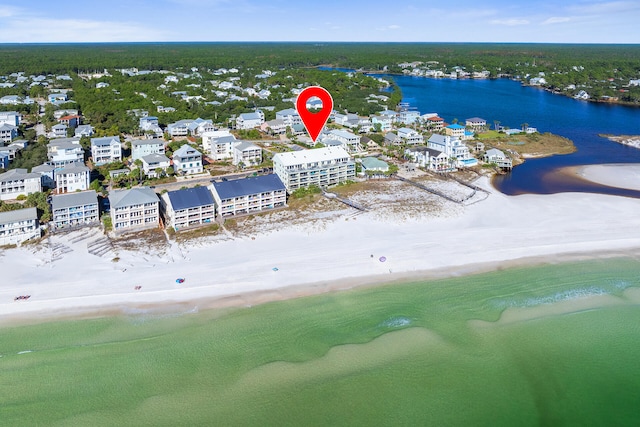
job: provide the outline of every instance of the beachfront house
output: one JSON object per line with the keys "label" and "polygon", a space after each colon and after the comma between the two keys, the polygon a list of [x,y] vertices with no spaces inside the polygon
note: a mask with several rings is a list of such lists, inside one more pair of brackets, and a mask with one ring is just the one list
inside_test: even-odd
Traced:
{"label": "beachfront house", "polygon": [[206,187],[195,187],[172,191],[162,194],[160,201],[161,208],[164,213],[165,223],[167,227],[173,227],[175,231],[196,227],[215,222],[215,203],[211,191]]}
{"label": "beachfront house", "polygon": [[89,189],[90,181],[90,169],[82,163],[69,163],[55,170],[54,176],[56,191],[58,194],[78,191],[84,191]]}
{"label": "beachfront house", "polygon": [[444,119],[438,116],[434,116],[426,119],[426,124],[427,128],[435,132],[438,132],[442,130],[444,126]]}
{"label": "beachfront house", "polygon": [[249,166],[255,166],[262,163],[262,149],[258,146],[252,143],[244,141],[239,141],[234,144],[233,149],[233,159],[232,164],[238,166],[238,165]]}
{"label": "beachfront house", "polygon": [[408,125],[415,123],[420,117],[420,113],[419,111],[411,110],[406,110],[398,113],[398,117],[397,120],[402,123]]}
{"label": "beachfront house", "polygon": [[445,134],[463,140],[465,136],[465,127],[456,123],[454,123],[444,128]]}
{"label": "beachfront house", "polygon": [[160,139],[137,139],[132,141],[131,142],[131,154],[132,162],[136,160],[141,159],[145,156],[152,154],[165,154],[165,141]]}
{"label": "beachfront house", "polygon": [[185,144],[173,153],[173,165],[176,174],[185,175],[197,174],[203,172],[202,155],[199,151],[187,144]]}
{"label": "beachfront house", "polygon": [[58,229],[62,229],[72,227],[95,225],[99,224],[99,211],[97,193],[93,190],[69,193],[58,195],[53,195],[51,199],[53,228]]}
{"label": "beachfront house", "polygon": [[447,172],[455,170],[455,166],[446,154],[438,150],[422,146],[417,147],[412,147],[405,150],[405,155],[411,159],[414,163],[423,168],[436,172]]}
{"label": "beachfront house", "polygon": [[355,178],[355,163],[345,149],[341,147],[327,147],[321,148],[280,153],[275,154],[273,158],[274,171],[280,178],[289,193],[299,188],[304,188],[314,185],[325,187],[348,181]]}
{"label": "beachfront house", "polygon": [[37,207],[31,207],[29,208],[21,209],[3,212],[0,212],[0,245],[18,244],[31,239],[40,237],[41,233],[37,215]]}
{"label": "beachfront house", "polygon": [[106,136],[108,137],[92,138],[91,141],[91,152],[94,165],[98,166],[117,161],[121,161],[122,157],[121,143],[119,136]]}
{"label": "beachfront house", "polygon": [[19,196],[22,195],[26,196],[30,194],[42,191],[40,174],[36,173],[28,173],[26,169],[16,168],[0,174],[0,200],[10,200],[15,199]]}
{"label": "beachfront house", "polygon": [[468,167],[477,165],[477,160],[470,155],[469,149],[459,138],[447,135],[433,134],[428,141],[428,147],[442,152],[453,162],[452,166],[461,167]]}
{"label": "beachfront house", "polygon": [[367,176],[377,176],[386,175],[389,171],[389,166],[386,162],[379,159],[375,157],[366,157],[361,160],[361,171],[360,175]]}
{"label": "beachfront house", "polygon": [[217,208],[219,217],[226,217],[263,211],[286,206],[286,188],[278,176],[273,174],[212,183],[211,189]]}
{"label": "beachfront house", "polygon": [[84,162],[85,151],[81,145],[79,136],[72,138],[63,138],[51,140],[47,145],[47,153],[48,163],[57,168],[58,168],[70,163]]}
{"label": "beachfront house", "polygon": [[465,119],[465,126],[469,127],[475,131],[478,131],[486,129],[487,125],[487,124],[486,120],[478,117],[474,117],[470,118]]}
{"label": "beachfront house", "polygon": [[158,227],[159,221],[159,199],[155,192],[148,187],[140,187],[127,190],[121,190],[113,191],[109,194],[110,214],[114,232],[119,232]]}
{"label": "beachfront house", "polygon": [[155,178],[159,177],[159,174],[166,173],[171,165],[171,160],[163,154],[148,154],[140,159],[142,163],[142,167],[144,172],[147,177],[151,178]]}
{"label": "beachfront house", "polygon": [[508,169],[512,169],[512,160],[505,155],[501,150],[494,148],[490,148],[492,149],[487,150],[483,158],[484,162],[491,164],[492,163],[501,168]]}

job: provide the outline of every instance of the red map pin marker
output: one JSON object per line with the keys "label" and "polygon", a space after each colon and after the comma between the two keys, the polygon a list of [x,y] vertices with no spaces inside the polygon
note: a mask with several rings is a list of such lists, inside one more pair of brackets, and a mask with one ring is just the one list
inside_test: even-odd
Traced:
{"label": "red map pin marker", "polygon": [[[304,89],[298,96],[296,102],[296,109],[301,118],[304,125],[313,141],[316,141],[322,129],[326,123],[333,109],[333,101],[329,92],[325,89],[319,86],[312,86]],[[310,112],[307,108],[307,102],[311,97],[316,97],[320,99],[322,103],[322,109],[316,112]]]}

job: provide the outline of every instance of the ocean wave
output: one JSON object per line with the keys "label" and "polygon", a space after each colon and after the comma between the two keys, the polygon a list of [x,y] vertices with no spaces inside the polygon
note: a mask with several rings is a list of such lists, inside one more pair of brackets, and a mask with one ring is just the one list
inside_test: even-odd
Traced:
{"label": "ocean wave", "polygon": [[[551,295],[518,299],[504,299],[494,300],[492,305],[499,309],[535,307],[535,306],[553,304],[559,302],[567,301],[594,296],[611,294],[611,292],[599,287],[578,288],[559,292]],[[617,288],[621,290],[625,288]]]}
{"label": "ocean wave", "polygon": [[150,309],[130,308],[123,309],[123,313],[126,315],[128,320],[135,325],[143,324],[149,321],[161,320],[171,318],[176,318],[192,314],[196,314],[200,311],[196,305],[192,309],[185,310],[180,306],[180,310],[170,311],[172,307],[164,307],[161,309]]}
{"label": "ocean wave", "polygon": [[384,321],[380,324],[378,325],[379,327],[392,328],[398,328],[407,326],[411,325],[412,322],[410,318],[399,316],[401,317],[393,317],[388,319]]}

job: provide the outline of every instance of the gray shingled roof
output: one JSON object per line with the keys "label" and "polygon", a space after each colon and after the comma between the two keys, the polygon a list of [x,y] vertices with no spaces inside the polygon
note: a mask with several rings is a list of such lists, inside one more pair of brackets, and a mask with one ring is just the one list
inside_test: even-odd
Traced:
{"label": "gray shingled roof", "polygon": [[37,219],[37,210],[34,206],[30,208],[28,208],[11,211],[3,212],[0,213],[0,224],[7,224],[19,221],[29,220],[33,219]]}
{"label": "gray shingled roof", "polygon": [[52,206],[53,210],[62,209],[71,207],[95,204],[97,205],[97,194],[93,189],[88,191],[76,192],[52,196]]}
{"label": "gray shingled roof", "polygon": [[148,187],[142,187],[138,188],[134,188],[127,190],[112,191],[109,195],[110,208],[126,207],[133,205],[157,202],[159,201],[158,197],[154,191]]}

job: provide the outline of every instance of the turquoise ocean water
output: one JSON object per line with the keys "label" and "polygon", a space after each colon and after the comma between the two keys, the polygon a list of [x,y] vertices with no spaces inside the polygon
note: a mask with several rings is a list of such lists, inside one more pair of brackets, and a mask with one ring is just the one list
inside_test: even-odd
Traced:
{"label": "turquoise ocean water", "polygon": [[638,425],[640,414],[640,261],[629,259],[610,259],[513,269],[451,279],[379,286],[230,310],[203,310],[198,313],[139,313],[121,317],[55,323],[0,329],[0,417],[5,425],[485,425],[489,426],[538,425]]}

